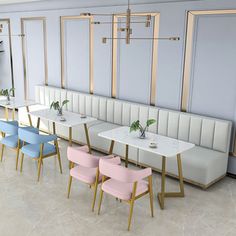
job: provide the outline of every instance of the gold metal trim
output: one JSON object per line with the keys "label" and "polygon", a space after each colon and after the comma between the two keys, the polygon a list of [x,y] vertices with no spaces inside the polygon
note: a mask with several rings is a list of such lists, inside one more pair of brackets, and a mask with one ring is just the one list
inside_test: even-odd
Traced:
{"label": "gold metal trim", "polygon": [[[184,59],[183,80],[182,89],[181,106],[181,110],[185,112],[188,110],[188,103],[190,86],[190,82],[192,62],[193,43],[194,27],[195,21],[197,16],[206,15],[221,15],[236,14],[236,9],[232,10],[228,10],[212,10],[192,11],[188,11],[187,16],[187,22],[186,37],[185,54]],[[234,148],[233,153],[229,153],[236,157],[236,135],[235,133]]]}
{"label": "gold metal trim", "polygon": [[[127,16],[123,13],[119,14],[113,15],[113,19],[112,36],[113,40],[112,41],[112,77],[111,94],[112,98],[116,98],[117,94],[117,42],[118,41],[113,38],[117,38],[118,26],[119,25],[114,22],[118,22],[118,19]],[[150,100],[150,104],[155,106],[156,98],[156,88],[157,74],[158,50],[158,40],[153,40],[152,51],[152,58],[151,79]],[[150,15],[155,18],[154,19],[153,32],[153,36],[154,38],[158,38],[159,32],[159,25],[160,13],[154,13],[146,12],[144,13],[135,13],[130,15],[133,16],[143,16]]]}
{"label": "gold metal trim", "polygon": [[[10,58],[11,74],[12,89],[13,87],[14,89],[14,77],[13,64],[12,49],[11,31],[11,25],[10,18],[1,18],[0,21],[3,22],[7,22],[8,28],[8,38],[9,42]],[[15,92],[13,89],[13,96],[15,96]]]}
{"label": "gold metal trim", "polygon": [[48,70],[47,51],[47,38],[46,21],[46,17],[24,17],[26,18],[21,18],[21,34],[23,35],[22,40],[22,51],[23,61],[24,79],[24,95],[26,100],[28,97],[27,77],[26,64],[26,54],[25,35],[25,31],[24,22],[27,21],[43,21],[43,31],[44,49],[44,58],[45,76],[45,85],[48,85]]}
{"label": "gold metal trim", "polygon": [[65,56],[64,52],[65,48],[64,46],[65,42],[65,35],[64,24],[65,20],[88,19],[89,21],[89,46],[90,53],[89,58],[89,93],[92,94],[93,94],[94,90],[94,73],[93,69],[94,53],[93,41],[94,37],[94,27],[92,23],[93,21],[93,16],[83,16],[79,15],[81,16],[61,16],[60,19],[60,25],[61,47],[61,88],[65,88]]}
{"label": "gold metal trim", "polygon": [[[187,14],[187,18],[186,37],[185,52],[184,61],[183,78],[182,89],[181,106],[181,110],[186,112],[188,107],[189,92],[190,88],[190,82],[191,70],[192,64],[191,66],[193,48],[193,44],[194,26],[196,17],[202,15],[216,15],[223,14],[221,15],[228,14],[236,14],[236,10],[203,10],[199,11],[188,11]],[[236,151],[236,143],[235,145],[235,153]]]}

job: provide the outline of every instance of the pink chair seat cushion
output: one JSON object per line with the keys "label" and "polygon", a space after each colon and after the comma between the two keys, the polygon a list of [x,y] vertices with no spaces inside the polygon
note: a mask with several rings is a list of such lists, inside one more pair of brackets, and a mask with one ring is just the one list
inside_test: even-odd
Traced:
{"label": "pink chair seat cushion", "polygon": [[83,151],[87,153],[89,152],[89,149],[87,145],[83,145],[85,146],[73,147],[73,148],[77,150]]}
{"label": "pink chair seat cushion", "polygon": [[[130,200],[132,196],[133,186],[135,184],[131,183],[126,183],[118,181],[113,179],[109,179],[102,184],[102,190],[107,193],[112,195],[113,196],[123,200]],[[148,182],[143,180],[139,180],[138,183],[136,191],[136,196],[137,196],[147,191],[148,189]]]}
{"label": "pink chair seat cushion", "polygon": [[[78,165],[70,170],[70,175],[75,178],[85,183],[89,184],[93,184],[95,182],[96,176],[96,172],[97,168],[89,168],[81,166]],[[101,181],[101,175],[99,178],[99,181]]]}

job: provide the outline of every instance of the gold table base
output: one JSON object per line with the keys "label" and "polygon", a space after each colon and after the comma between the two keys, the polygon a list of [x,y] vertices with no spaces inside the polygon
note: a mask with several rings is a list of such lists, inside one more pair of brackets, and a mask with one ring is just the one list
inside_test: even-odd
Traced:
{"label": "gold table base", "polygon": [[160,206],[161,209],[164,209],[164,202],[165,198],[172,197],[183,197],[185,196],[184,191],[183,177],[182,170],[181,155],[179,154],[177,154],[177,162],[178,166],[179,182],[180,192],[165,192],[165,188],[166,170],[166,158],[164,155],[162,158],[162,174],[161,187],[161,191],[162,192],[158,193],[158,199]]}

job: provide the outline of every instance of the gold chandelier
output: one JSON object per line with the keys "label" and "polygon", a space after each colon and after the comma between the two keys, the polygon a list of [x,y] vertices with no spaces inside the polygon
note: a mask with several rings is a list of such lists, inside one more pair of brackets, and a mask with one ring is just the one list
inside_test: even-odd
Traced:
{"label": "gold chandelier", "polygon": [[[160,37],[156,38],[152,37],[153,38],[144,37],[140,38],[136,37],[131,37],[132,33],[132,31],[131,24],[135,24],[144,23],[145,27],[150,27],[151,25],[151,15],[149,14],[145,15],[146,20],[144,21],[131,21],[131,17],[130,0],[128,0],[128,6],[127,10],[125,14],[123,14],[126,19],[126,25],[127,26],[118,28],[118,31],[122,32],[126,32],[126,36],[124,37],[116,37],[118,38],[110,37],[103,37],[102,39],[102,43],[106,43],[108,39],[109,40],[125,40],[126,42],[126,44],[130,44],[130,40],[167,40],[176,41],[180,40],[180,37],[175,36],[173,37]],[[82,16],[113,16],[116,14],[98,14],[84,13],[79,14]],[[94,21],[90,23],[93,24],[98,25],[103,24],[117,24],[120,22],[106,22]]]}

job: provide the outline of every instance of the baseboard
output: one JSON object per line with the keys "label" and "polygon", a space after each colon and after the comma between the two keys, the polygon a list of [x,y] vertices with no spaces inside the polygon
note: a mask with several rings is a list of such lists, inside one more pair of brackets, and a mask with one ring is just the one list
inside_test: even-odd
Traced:
{"label": "baseboard", "polygon": [[236,174],[234,174],[227,172],[227,176],[228,176],[232,178],[236,179]]}

